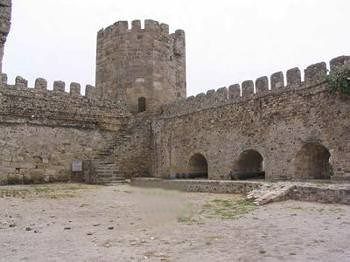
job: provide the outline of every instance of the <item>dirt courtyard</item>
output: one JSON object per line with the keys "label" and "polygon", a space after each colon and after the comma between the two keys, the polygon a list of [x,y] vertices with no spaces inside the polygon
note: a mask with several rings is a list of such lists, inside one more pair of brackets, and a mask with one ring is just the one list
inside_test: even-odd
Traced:
{"label": "dirt courtyard", "polygon": [[57,184],[41,186],[17,186],[0,188],[0,261],[191,261],[350,261],[350,206],[340,205],[330,205],[290,201],[258,207],[237,195],[225,195],[201,193],[189,193],[137,188],[126,185],[105,187],[74,184]]}

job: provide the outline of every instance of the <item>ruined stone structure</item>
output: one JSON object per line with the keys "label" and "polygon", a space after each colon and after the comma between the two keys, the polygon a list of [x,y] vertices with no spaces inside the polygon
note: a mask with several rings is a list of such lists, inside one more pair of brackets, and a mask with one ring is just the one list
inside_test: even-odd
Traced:
{"label": "ruined stone structure", "polygon": [[[181,29],[170,35],[168,26],[151,20],[146,20],[142,29],[139,21],[133,21],[130,27],[127,22],[119,22],[98,32],[97,38],[96,87],[87,86],[85,96],[81,95],[80,84],[71,83],[69,92],[65,91],[65,82],[56,81],[52,89],[48,88],[46,80],[38,77],[33,88],[28,88],[28,83],[23,77],[17,77],[14,84],[8,84],[6,73],[1,75],[0,98],[0,184],[63,181],[79,178],[87,182],[106,183],[119,181],[126,178],[142,176],[168,178],[196,178],[223,179],[240,178],[239,174],[261,174],[268,180],[281,179],[337,179],[344,180],[350,178],[350,96],[330,93],[326,82],[327,64],[323,62],[309,66],[305,71],[303,80],[301,71],[297,68],[288,70],[285,78],[282,72],[237,84],[186,98],[185,36]],[[10,1],[0,1],[2,46],[9,29]],[[329,70],[350,65],[350,57],[344,56],[331,60]]]}
{"label": "ruined stone structure", "polygon": [[4,53],[4,47],[6,40],[8,34],[10,30],[11,20],[11,0],[0,0],[0,74],[2,71],[2,61]]}

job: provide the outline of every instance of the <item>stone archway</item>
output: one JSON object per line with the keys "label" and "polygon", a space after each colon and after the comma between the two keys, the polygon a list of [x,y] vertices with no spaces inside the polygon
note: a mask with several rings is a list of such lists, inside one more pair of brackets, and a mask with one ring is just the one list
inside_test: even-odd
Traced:
{"label": "stone archway", "polygon": [[316,143],[306,143],[297,154],[295,160],[295,178],[304,179],[330,179],[332,170],[329,160],[331,155],[328,149],[324,146],[320,144]]}
{"label": "stone archway", "polygon": [[237,180],[244,179],[256,179],[260,178],[265,179],[264,164],[263,158],[262,156],[258,151],[250,149],[245,151],[240,154],[238,159],[236,160],[232,169],[231,175],[231,179]]}
{"label": "stone archway", "polygon": [[197,153],[198,154],[194,154],[190,159],[188,163],[188,172],[187,177],[190,178],[208,178],[208,163],[205,157],[201,154]]}

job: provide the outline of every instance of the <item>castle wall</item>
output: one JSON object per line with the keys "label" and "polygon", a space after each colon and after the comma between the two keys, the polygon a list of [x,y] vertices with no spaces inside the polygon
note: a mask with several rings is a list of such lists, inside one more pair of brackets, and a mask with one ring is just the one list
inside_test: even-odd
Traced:
{"label": "castle wall", "polygon": [[[282,72],[237,84],[186,98],[185,37],[181,29],[170,35],[168,26],[151,20],[146,20],[143,30],[139,21],[134,21],[130,30],[127,22],[119,22],[99,32],[97,38],[96,87],[87,86],[85,96],[81,96],[81,86],[77,83],[70,83],[69,92],[65,92],[65,82],[55,80],[52,91],[47,89],[47,80],[40,78],[36,79],[34,88],[28,88],[28,81],[21,77],[17,77],[14,85],[8,85],[6,74],[0,74],[0,184],[63,181],[70,180],[72,160],[90,160],[91,171],[95,171],[94,175],[106,178],[146,176],[166,177],[190,173],[189,159],[196,154],[201,161],[197,161],[195,169],[205,176],[208,170],[208,179],[229,179],[232,172],[242,171],[257,172],[265,171],[267,179],[308,179],[312,170],[312,178],[324,178],[343,179],[350,178],[350,96],[329,93],[326,80],[327,70],[326,62],[309,66],[305,71],[303,82],[299,68],[288,69],[285,78]],[[0,0],[0,54],[2,59],[3,48],[10,25],[10,1]],[[330,70],[350,65],[350,57],[339,57],[331,61]],[[140,97],[146,98],[146,112],[137,112]]]}
{"label": "castle wall", "polygon": [[10,30],[11,20],[11,9],[12,5],[11,0],[0,0],[0,74],[2,71],[2,63],[4,52],[4,48],[7,36]]}
{"label": "castle wall", "polygon": [[69,93],[65,92],[65,82],[56,81],[52,90],[47,90],[47,82],[40,78],[36,80],[34,88],[28,88],[26,80],[17,76],[15,85],[8,85],[6,75],[1,74],[0,97],[0,184],[13,183],[30,183],[60,181],[70,180],[72,160],[90,160],[95,158],[100,151],[109,146],[124,123],[128,121],[128,114],[120,104],[95,99],[94,87],[88,86],[86,96],[80,95],[80,85],[76,83],[71,84]]}
{"label": "castle wall", "polygon": [[169,29],[168,25],[159,23],[151,20],[145,20],[145,26],[141,29],[141,22],[138,20],[132,22],[131,30],[128,27],[128,22],[121,21],[103,30],[99,31],[97,38],[96,81],[96,85],[101,91],[101,96],[105,98],[118,100],[126,102],[131,112],[138,112],[138,99],[142,97],[146,98],[146,110],[156,111],[162,104],[174,101],[180,97],[186,97],[186,73],[185,36],[183,30],[177,30],[174,34],[169,34]]}
{"label": "castle wall", "polygon": [[[297,160],[304,145],[309,144],[323,145],[331,154],[329,160],[332,167],[333,178],[350,178],[350,97],[330,94],[325,79],[327,71],[325,62],[309,66],[305,71],[305,79],[302,83],[300,70],[296,68],[288,70],[286,82],[281,71],[270,76],[270,88],[266,77],[259,78],[256,82],[246,81],[239,85],[233,85],[229,89],[223,88],[216,91],[211,91],[165,106],[162,116],[153,123],[155,155],[154,168],[155,177],[168,177],[176,174],[187,173],[189,168],[188,163],[192,155],[200,152],[208,161],[209,179],[229,179],[229,175],[235,168],[240,155],[247,150],[256,150],[263,158],[263,165],[267,179],[304,179],[303,172],[309,156],[304,154],[299,162]],[[340,57],[331,61],[331,67],[350,62],[349,57]]]}

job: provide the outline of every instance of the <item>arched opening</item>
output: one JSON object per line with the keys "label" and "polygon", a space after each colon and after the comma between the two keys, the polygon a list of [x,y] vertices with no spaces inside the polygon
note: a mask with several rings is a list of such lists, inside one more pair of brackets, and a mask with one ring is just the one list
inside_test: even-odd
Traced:
{"label": "arched opening", "polygon": [[248,150],[241,153],[238,159],[235,163],[231,173],[231,179],[235,180],[258,179],[264,179],[265,177],[264,164],[262,155],[258,152],[254,150]]}
{"label": "arched opening", "polygon": [[146,111],[146,98],[142,97],[139,97],[138,100],[138,111],[139,113],[142,112]]}
{"label": "arched opening", "polygon": [[332,169],[329,160],[331,156],[327,148],[320,144],[314,143],[306,143],[297,154],[295,161],[296,175],[294,177],[304,179],[330,179],[332,173]]}
{"label": "arched opening", "polygon": [[201,154],[194,154],[190,159],[188,165],[188,174],[186,174],[186,178],[196,179],[203,178],[208,178],[208,164],[206,158]]}

